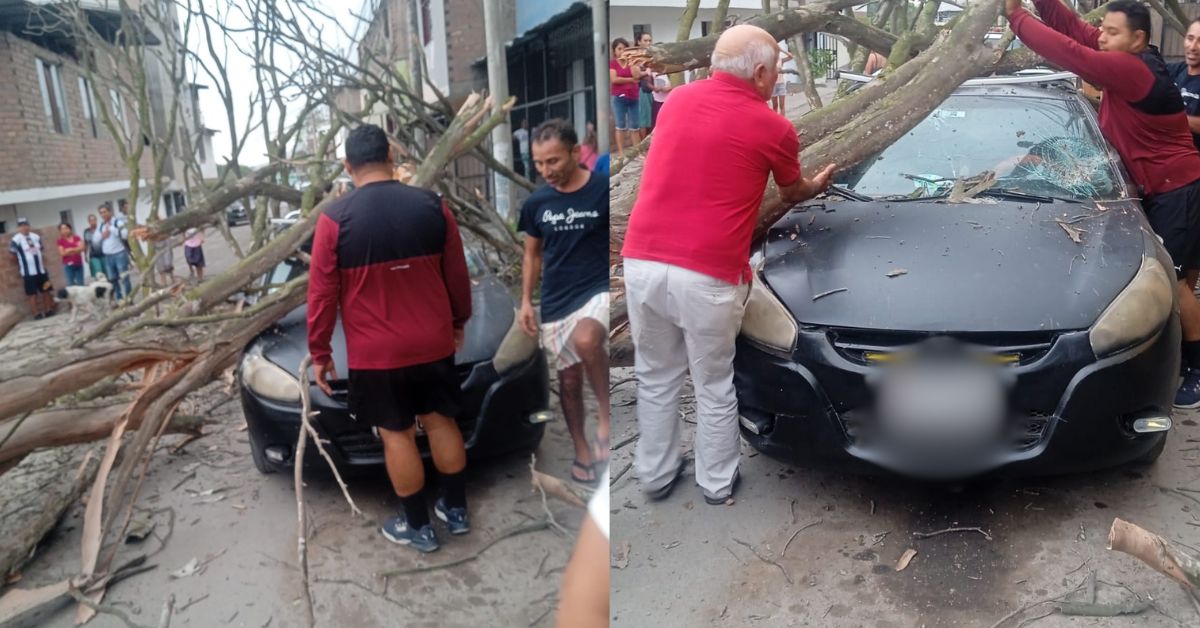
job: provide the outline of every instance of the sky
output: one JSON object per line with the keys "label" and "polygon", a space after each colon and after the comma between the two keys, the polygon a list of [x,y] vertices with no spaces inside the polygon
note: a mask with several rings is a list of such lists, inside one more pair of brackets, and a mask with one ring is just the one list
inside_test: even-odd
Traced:
{"label": "sky", "polygon": [[[226,63],[232,88],[236,122],[240,133],[244,133],[247,118],[251,113],[251,99],[257,91],[257,80],[254,68],[255,60],[221,41],[222,34],[214,28],[214,42],[218,55],[227,55]],[[213,148],[219,165],[224,164],[231,152],[231,137],[227,115],[216,82],[200,68],[193,81],[209,87],[200,91],[199,101],[204,126],[218,131],[213,138]],[[361,22],[353,14],[366,15],[374,0],[312,0],[329,14],[338,17],[343,28],[352,32]],[[202,1],[207,11],[220,11],[222,22],[232,29],[248,26],[246,18],[236,11],[229,11],[229,5],[246,6],[244,0],[191,0],[193,6]],[[250,133],[239,160],[242,165],[256,166],[267,164],[265,139],[259,129]],[[211,67],[211,59],[198,16],[195,16],[189,30],[188,47]],[[322,39],[327,49],[351,49],[351,38],[343,35],[337,27],[326,25]],[[248,33],[231,33],[228,37],[237,41],[242,48],[248,51],[253,48],[253,36]],[[290,65],[296,63],[293,55],[285,55],[286,59],[276,61],[280,65]],[[186,17],[182,7],[178,10],[181,25]],[[188,0],[180,0],[181,4],[187,5]]]}

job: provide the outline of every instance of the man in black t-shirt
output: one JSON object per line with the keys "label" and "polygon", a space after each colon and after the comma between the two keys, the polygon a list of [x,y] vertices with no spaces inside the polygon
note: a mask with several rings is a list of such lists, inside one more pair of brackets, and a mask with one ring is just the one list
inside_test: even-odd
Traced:
{"label": "man in black t-shirt", "polygon": [[1195,145],[1200,149],[1200,17],[1190,23],[1184,40],[1185,60],[1181,62],[1167,64],[1167,70],[1172,79],[1179,88],[1184,101],[1189,124]]}
{"label": "man in black t-shirt", "polygon": [[[581,483],[594,483],[599,475],[595,464],[608,461],[609,437],[609,382],[607,342],[609,316],[608,269],[608,233],[609,221],[608,178],[579,167],[580,149],[575,131],[565,120],[557,119],[544,122],[530,134],[533,164],[545,182],[525,201],[518,228],[526,234],[523,265],[523,297],[518,321],[524,330],[535,338],[540,330],[532,301],[534,290],[541,276],[541,340],[558,372],[563,413],[576,450],[571,477]],[[584,427],[583,377],[587,377],[598,403],[597,446],[590,449]]]}

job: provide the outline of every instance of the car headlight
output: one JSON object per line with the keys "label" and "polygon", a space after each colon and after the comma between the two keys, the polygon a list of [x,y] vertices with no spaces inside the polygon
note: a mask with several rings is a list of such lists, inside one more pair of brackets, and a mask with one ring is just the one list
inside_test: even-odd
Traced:
{"label": "car headlight", "polygon": [[299,383],[297,378],[285,370],[262,356],[260,347],[257,346],[244,354],[241,366],[241,375],[243,383],[249,390],[265,398],[281,402],[292,403],[299,403],[301,400]]}
{"label": "car headlight", "polygon": [[1149,249],[1143,259],[1141,268],[1128,285],[1104,311],[1089,332],[1090,343],[1096,356],[1103,357],[1134,345],[1148,338],[1163,325],[1173,309],[1176,290],[1173,274],[1155,257],[1153,249]]}
{"label": "car headlight", "polygon": [[515,366],[524,362],[534,355],[539,347],[537,338],[530,336],[520,327],[519,319],[515,311],[513,321],[495,354],[492,361],[497,374],[503,374]]}
{"label": "car headlight", "polygon": [[752,283],[741,326],[741,333],[751,339],[761,344],[788,353],[794,349],[798,333],[798,325],[790,312],[767,285],[760,273],[756,273],[755,279]]}

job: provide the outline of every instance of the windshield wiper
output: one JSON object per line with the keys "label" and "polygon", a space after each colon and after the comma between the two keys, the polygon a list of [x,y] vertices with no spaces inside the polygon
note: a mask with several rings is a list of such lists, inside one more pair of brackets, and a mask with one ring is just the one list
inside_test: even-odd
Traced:
{"label": "windshield wiper", "polygon": [[831,193],[851,201],[862,202],[868,202],[876,200],[871,197],[838,185],[832,185],[825,191],[826,195]]}

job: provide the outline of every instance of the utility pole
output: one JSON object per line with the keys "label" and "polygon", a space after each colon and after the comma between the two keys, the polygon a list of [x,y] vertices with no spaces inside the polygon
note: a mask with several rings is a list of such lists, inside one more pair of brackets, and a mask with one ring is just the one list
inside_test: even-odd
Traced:
{"label": "utility pole", "polygon": [[591,0],[594,48],[594,91],[596,111],[597,150],[599,154],[609,153],[610,128],[609,105],[609,91],[602,88],[609,85],[608,13],[606,8],[607,2],[600,0]]}
{"label": "utility pole", "polygon": [[[487,52],[487,66],[489,90],[494,107],[500,107],[509,97],[505,43],[501,39],[501,13],[498,0],[484,0],[485,35]],[[491,135],[493,157],[505,166],[511,169],[513,165],[512,150],[512,136],[511,125],[506,115],[504,121],[493,129]],[[493,173],[496,211],[506,221],[511,220],[510,211],[511,197],[509,180],[500,173]]]}
{"label": "utility pole", "polygon": [[419,0],[409,0],[408,5],[409,18],[408,22],[409,28],[409,48],[408,53],[414,92],[418,95],[423,97],[424,89],[422,68],[423,46],[421,21],[423,17],[420,8]]}

